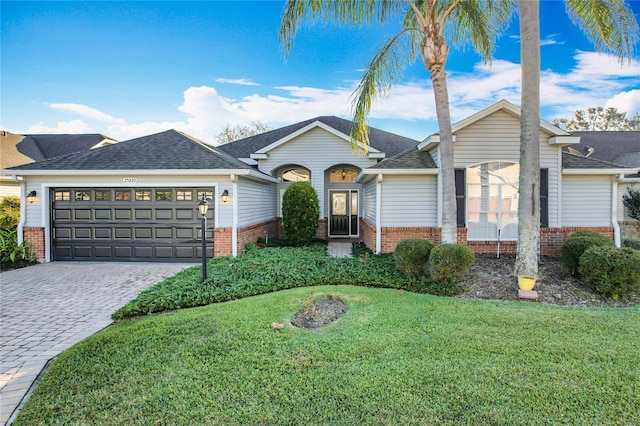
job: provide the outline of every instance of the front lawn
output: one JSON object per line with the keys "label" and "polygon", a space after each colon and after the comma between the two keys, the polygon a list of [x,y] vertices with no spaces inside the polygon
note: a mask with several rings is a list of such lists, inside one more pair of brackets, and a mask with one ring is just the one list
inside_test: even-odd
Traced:
{"label": "front lawn", "polygon": [[[66,424],[189,425],[193,424],[240,425],[491,424],[495,425],[602,424],[640,424],[640,308],[571,308],[529,303],[468,300],[353,286],[323,286],[292,289],[203,307],[121,321],[58,356],[13,425]],[[289,322],[295,313],[316,298],[329,294],[340,297],[350,309],[333,324],[314,331],[292,327]],[[285,324],[281,331],[271,327],[273,322]]]}

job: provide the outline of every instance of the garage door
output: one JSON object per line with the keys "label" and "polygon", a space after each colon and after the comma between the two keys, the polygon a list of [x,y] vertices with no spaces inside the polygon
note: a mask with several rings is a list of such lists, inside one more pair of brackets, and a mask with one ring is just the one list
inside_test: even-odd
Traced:
{"label": "garage door", "polygon": [[[196,203],[204,195],[208,200],[213,200],[214,188],[52,188],[51,196],[53,260],[146,261],[196,261],[202,258],[201,239],[201,222]],[[207,258],[213,256],[213,203],[210,203],[207,219]]]}

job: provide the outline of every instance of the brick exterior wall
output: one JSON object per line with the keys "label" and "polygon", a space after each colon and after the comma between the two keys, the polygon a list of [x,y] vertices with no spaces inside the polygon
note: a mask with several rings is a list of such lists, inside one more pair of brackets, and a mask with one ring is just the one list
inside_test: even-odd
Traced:
{"label": "brick exterior wall", "polygon": [[[318,229],[316,234],[316,238],[326,240],[328,237],[328,230],[327,226],[328,222],[327,218],[318,220]],[[279,219],[278,233],[278,237],[282,239],[286,238],[286,235],[284,229],[280,220]]]}
{"label": "brick exterior wall", "polygon": [[[381,252],[387,253],[392,252],[399,241],[409,238],[424,238],[438,245],[441,241],[441,229],[433,227],[383,227],[381,231]],[[613,239],[614,234],[613,227],[566,227],[562,228],[542,228],[540,239],[541,255],[556,257],[560,256],[560,248],[565,239],[576,232],[585,230],[594,231]],[[497,253],[498,247],[497,241],[467,241],[467,228],[458,228],[457,235],[458,243],[471,248],[476,254],[487,253]],[[361,220],[361,236],[367,247],[375,251],[376,241],[376,231],[375,226],[365,220]],[[500,253],[507,254],[516,254],[517,241],[500,241]]]}
{"label": "brick exterior wall", "polygon": [[278,237],[279,233],[280,222],[279,218],[274,218],[274,219],[238,229],[238,238],[237,245],[238,253],[241,253],[247,243],[251,242],[255,243],[260,238],[265,238],[265,236],[272,238]]}
{"label": "brick exterior wall", "polygon": [[35,255],[38,261],[43,261],[45,258],[45,247],[46,243],[45,236],[45,232],[44,228],[40,227],[23,227],[23,240],[26,244],[30,245],[31,252]]}
{"label": "brick exterior wall", "polygon": [[219,257],[230,256],[232,255],[232,228],[228,227],[223,228],[219,227],[214,229],[214,256],[215,258]]}

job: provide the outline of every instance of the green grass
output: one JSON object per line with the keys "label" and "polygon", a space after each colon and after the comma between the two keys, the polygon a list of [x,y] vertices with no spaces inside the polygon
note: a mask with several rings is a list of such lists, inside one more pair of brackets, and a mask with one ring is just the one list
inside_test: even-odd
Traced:
{"label": "green grass", "polygon": [[[466,300],[354,286],[327,286],[292,289],[229,302],[121,321],[61,354],[45,375],[14,425],[67,424],[152,425],[161,419],[163,425],[217,424],[222,425],[365,425],[376,424],[401,425],[450,424],[533,425],[569,424],[574,425],[640,424],[640,308],[567,308],[533,303]],[[347,313],[328,327],[313,331],[294,328],[288,324],[294,313],[305,306],[308,297],[320,297],[327,294],[338,296],[350,307]],[[273,330],[272,321],[286,324],[282,330]]]}

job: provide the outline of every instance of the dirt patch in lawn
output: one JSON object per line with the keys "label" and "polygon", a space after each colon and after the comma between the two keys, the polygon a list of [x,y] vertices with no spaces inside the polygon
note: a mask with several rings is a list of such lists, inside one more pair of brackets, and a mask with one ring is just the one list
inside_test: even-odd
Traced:
{"label": "dirt patch in lawn", "polygon": [[305,308],[297,312],[291,322],[292,325],[300,328],[313,329],[321,327],[331,323],[336,320],[349,309],[339,298],[329,295],[315,301],[307,299]]}
{"label": "dirt patch in lawn", "polygon": [[[612,300],[592,293],[577,279],[571,276],[556,258],[542,256],[539,268],[539,278],[536,283],[535,290],[539,293],[539,302],[571,306],[611,306],[615,307],[636,305],[640,303],[640,295],[635,295],[625,299]],[[458,297],[501,300],[518,300],[518,286],[513,273],[515,262],[515,255],[502,255],[498,259],[496,255],[478,254],[469,274],[459,284],[463,289],[463,293]]]}

